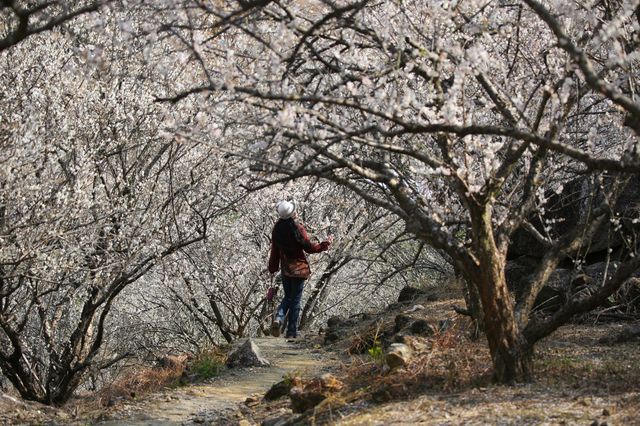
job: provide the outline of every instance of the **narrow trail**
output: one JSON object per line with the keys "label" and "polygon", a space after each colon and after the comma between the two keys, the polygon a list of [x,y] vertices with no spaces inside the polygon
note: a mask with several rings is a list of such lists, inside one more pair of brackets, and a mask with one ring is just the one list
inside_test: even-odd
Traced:
{"label": "narrow trail", "polygon": [[316,375],[330,368],[337,358],[320,349],[311,348],[306,341],[288,342],[282,338],[265,337],[252,339],[260,349],[263,356],[270,361],[272,367],[258,368],[234,369],[227,370],[220,376],[207,381],[147,396],[143,400],[124,405],[111,415],[109,420],[97,423],[101,425],[177,425],[208,424],[238,424],[232,420],[240,405],[250,396],[256,394],[262,395],[275,383],[281,380],[285,374],[294,373],[304,376]]}

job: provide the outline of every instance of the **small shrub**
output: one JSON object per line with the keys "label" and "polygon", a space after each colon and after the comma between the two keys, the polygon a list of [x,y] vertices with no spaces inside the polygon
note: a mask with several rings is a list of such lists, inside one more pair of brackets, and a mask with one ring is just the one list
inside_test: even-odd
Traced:
{"label": "small shrub", "polygon": [[294,371],[286,373],[283,377],[283,382],[288,386],[295,386],[299,385],[301,380],[300,377],[302,377],[302,373],[298,370],[294,370]]}
{"label": "small shrub", "polygon": [[384,356],[384,352],[380,342],[378,339],[375,339],[372,345],[367,351],[369,355],[373,360],[375,363],[380,364],[382,363]]}
{"label": "small shrub", "polygon": [[225,369],[225,356],[218,348],[212,348],[208,349],[205,349],[196,354],[190,364],[189,369],[191,373],[201,379],[208,379],[219,375]]}

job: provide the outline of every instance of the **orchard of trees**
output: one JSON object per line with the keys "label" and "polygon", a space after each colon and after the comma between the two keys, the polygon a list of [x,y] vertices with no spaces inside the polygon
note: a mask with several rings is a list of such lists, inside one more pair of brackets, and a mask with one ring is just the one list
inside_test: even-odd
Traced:
{"label": "orchard of trees", "polygon": [[[640,106],[636,92],[640,22],[640,2],[622,0],[505,2],[500,0],[436,1],[308,0],[180,0],[122,1],[4,0],[0,7],[0,372],[24,398],[51,404],[63,404],[88,379],[131,357],[143,357],[166,350],[227,342],[260,332],[268,278],[264,273],[276,200],[294,198],[312,235],[337,237],[331,251],[315,258],[300,327],[314,328],[331,313],[349,314],[389,304],[403,285],[437,284],[449,275],[465,280],[468,308],[488,341],[496,381],[509,383],[534,379],[532,357],[536,343],[576,316],[598,307],[638,274],[640,217],[637,194],[640,169]],[[550,315],[532,315],[537,296],[557,268],[568,264],[578,274],[593,247],[601,242],[607,269],[594,291],[573,293]],[[507,270],[523,234],[544,253],[518,292],[508,287]],[[556,208],[570,198],[577,209],[571,218]]]}

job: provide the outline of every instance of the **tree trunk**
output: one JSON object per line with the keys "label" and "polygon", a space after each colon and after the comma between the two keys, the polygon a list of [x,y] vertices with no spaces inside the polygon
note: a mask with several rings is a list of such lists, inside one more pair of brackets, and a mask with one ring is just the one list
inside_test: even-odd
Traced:
{"label": "tree trunk", "polygon": [[[527,382],[531,380],[532,368],[532,349],[527,343],[517,326],[515,321],[511,304],[503,301],[508,302],[510,298],[497,297],[494,303],[485,308],[485,321],[486,333],[494,368],[494,380],[501,383]],[[493,290],[501,291],[500,287]]]}
{"label": "tree trunk", "polygon": [[466,278],[475,285],[479,293],[484,315],[484,326],[493,362],[495,382],[503,383],[527,382],[531,380],[532,366],[532,347],[525,339],[515,319],[513,301],[507,286],[505,272],[506,254],[499,251],[494,238],[492,227],[491,206],[486,204],[480,211],[475,211],[476,215],[473,228],[475,249],[478,263],[476,271],[465,271]]}
{"label": "tree trunk", "polygon": [[318,306],[324,295],[328,284],[332,276],[337,269],[336,266],[338,262],[335,260],[331,260],[321,277],[316,283],[303,308],[300,318],[299,330],[304,330],[312,323]]}
{"label": "tree trunk", "polygon": [[478,339],[484,331],[484,324],[482,307],[479,293],[476,286],[468,280],[461,276],[459,271],[456,268],[455,276],[455,280],[462,284],[466,307],[471,316],[474,329],[471,336],[474,340]]}

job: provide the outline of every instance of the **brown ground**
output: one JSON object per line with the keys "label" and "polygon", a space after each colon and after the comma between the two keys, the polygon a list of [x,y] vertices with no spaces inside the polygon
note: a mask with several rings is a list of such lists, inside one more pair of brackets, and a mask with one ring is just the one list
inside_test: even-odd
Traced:
{"label": "brown ground", "polygon": [[[451,311],[452,304],[462,304],[458,299],[437,302],[415,301],[424,307],[409,314],[415,318],[425,318],[435,325],[440,320],[451,319],[455,325],[447,331],[428,338],[410,336],[406,339],[416,350],[413,360],[406,369],[389,372],[365,349],[363,354],[348,354],[360,343],[391,329],[397,314],[410,309],[412,305],[399,306],[361,320],[344,334],[344,338],[330,347],[320,349],[322,336],[309,337],[296,344],[290,344],[281,339],[269,338],[257,341],[277,367],[272,369],[229,371],[220,378],[196,385],[160,391],[144,397],[119,403],[114,407],[91,412],[70,406],[59,410],[31,404],[26,405],[0,396],[0,424],[42,424],[50,420],[60,424],[88,424],[102,418],[104,424],[259,424],[266,420],[273,424],[416,425],[640,425],[640,345],[638,341],[614,345],[600,344],[599,338],[615,334],[623,324],[586,324],[566,326],[538,345],[535,358],[536,378],[534,383],[511,387],[493,385],[490,380],[491,364],[485,340],[469,341],[467,320]],[[304,378],[330,370],[345,383],[345,390],[332,395],[315,409],[301,415],[292,413],[288,397],[268,403],[258,397],[284,375],[300,375]]]}
{"label": "brown ground", "polygon": [[[469,341],[467,320],[451,311],[452,304],[463,304],[459,299],[437,302],[416,302],[426,307],[410,314],[414,317],[428,319],[433,325],[444,319],[450,319],[456,324],[448,331],[430,338],[411,337],[406,339],[419,350],[406,370],[388,372],[368,354],[350,356],[349,361],[338,375],[348,385],[346,390],[329,398],[312,413],[289,417],[291,424],[383,425],[391,424],[450,425],[640,425],[640,346],[639,341],[614,345],[601,344],[598,339],[617,333],[623,324],[568,325],[539,344],[536,349],[535,363],[536,375],[534,383],[514,386],[499,386],[492,383],[490,357],[484,340]],[[375,316],[358,324],[347,337],[333,347],[342,355],[373,333],[381,334],[393,327],[394,316],[413,307],[408,305]],[[288,400],[254,407],[251,420],[257,422],[287,412]]]}

